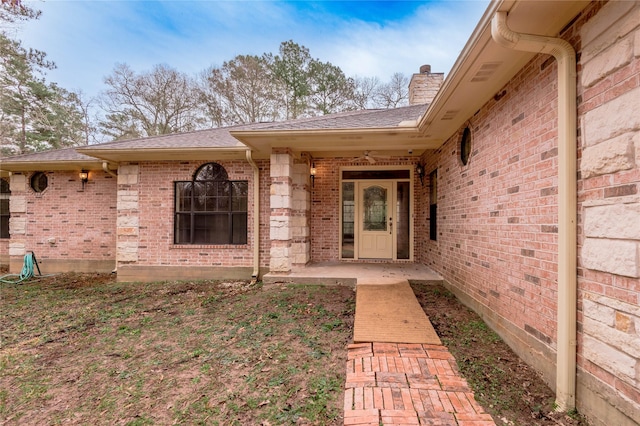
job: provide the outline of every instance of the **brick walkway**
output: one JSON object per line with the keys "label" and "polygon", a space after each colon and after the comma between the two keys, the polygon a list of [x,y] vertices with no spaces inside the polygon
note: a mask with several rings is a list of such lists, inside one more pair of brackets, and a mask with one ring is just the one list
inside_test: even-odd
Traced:
{"label": "brick walkway", "polygon": [[344,405],[344,425],[394,425],[467,426],[496,426],[491,416],[476,402],[473,394],[466,382],[459,374],[456,362],[446,347],[437,345],[374,343],[349,344],[346,377]]}

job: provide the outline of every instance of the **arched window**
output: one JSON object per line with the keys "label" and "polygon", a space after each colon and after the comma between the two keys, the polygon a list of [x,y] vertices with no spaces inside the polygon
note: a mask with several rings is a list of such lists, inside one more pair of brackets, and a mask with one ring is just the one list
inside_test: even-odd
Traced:
{"label": "arched window", "polygon": [[0,179],[0,238],[6,239],[10,237],[9,232],[9,220],[10,216],[9,207],[10,189],[9,182],[4,179]]}
{"label": "arched window", "polygon": [[230,181],[224,167],[216,163],[208,163],[201,166],[195,173],[191,181],[175,181],[175,201],[174,240],[175,244],[247,244],[247,225],[248,181]]}

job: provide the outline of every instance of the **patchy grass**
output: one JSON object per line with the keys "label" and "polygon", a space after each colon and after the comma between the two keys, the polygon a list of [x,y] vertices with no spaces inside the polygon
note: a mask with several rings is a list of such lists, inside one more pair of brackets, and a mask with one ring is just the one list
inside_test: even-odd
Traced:
{"label": "patchy grass", "polygon": [[132,425],[169,424],[315,424],[324,425],[341,424],[346,348],[352,335],[354,291],[346,287],[286,286],[265,287],[244,282],[227,283],[213,282],[114,283],[111,275],[73,275],[66,274],[18,285],[2,284],[0,330],[0,420],[6,425],[77,424],[94,423]]}

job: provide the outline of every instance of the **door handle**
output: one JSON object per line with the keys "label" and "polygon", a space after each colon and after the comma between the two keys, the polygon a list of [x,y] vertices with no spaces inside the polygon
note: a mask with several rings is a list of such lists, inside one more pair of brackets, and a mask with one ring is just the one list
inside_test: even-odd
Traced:
{"label": "door handle", "polygon": [[393,224],[392,217],[389,217],[389,230],[390,234],[392,234],[392,230]]}

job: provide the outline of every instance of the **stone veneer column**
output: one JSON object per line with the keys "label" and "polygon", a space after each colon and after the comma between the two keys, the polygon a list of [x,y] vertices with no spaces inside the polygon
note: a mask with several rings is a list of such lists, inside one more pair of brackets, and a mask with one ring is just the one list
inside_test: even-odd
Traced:
{"label": "stone veneer column", "polygon": [[[640,5],[636,2],[608,2],[581,30],[582,50],[581,61],[582,67],[581,78],[587,110],[582,117],[582,154],[580,166],[583,187],[587,187],[590,195],[582,202],[582,244],[580,262],[583,268],[596,272],[584,276],[582,289],[581,356],[588,361],[589,372],[599,378],[613,376],[609,389],[601,384],[589,385],[598,395],[597,402],[607,401],[624,413],[625,417],[610,410],[598,413],[602,418],[593,424],[621,424],[625,421],[640,421],[638,397],[640,386],[640,336],[637,329],[640,324],[640,308],[637,303],[638,285],[640,273],[640,154],[640,91],[637,81],[637,66],[640,56]],[[584,404],[588,405],[589,392],[584,392]],[[593,276],[602,281],[598,284],[589,281]],[[592,407],[584,407],[580,411],[589,411]],[[612,83],[617,85],[607,91]]]}
{"label": "stone veneer column", "polygon": [[118,170],[117,217],[117,248],[116,259],[117,265],[137,262],[138,258],[139,213],[138,199],[139,197],[139,166],[134,164],[121,165]]}
{"label": "stone veneer column", "polygon": [[12,174],[10,180],[10,189],[11,193],[9,206],[10,214],[9,224],[10,238],[8,252],[10,259],[10,271],[13,273],[19,273],[23,263],[23,258],[26,252],[27,202],[26,203],[27,180],[25,175],[21,174]]}
{"label": "stone veneer column", "polygon": [[[582,121],[583,139],[581,166],[582,179],[588,179],[608,177],[609,186],[604,188],[602,198],[588,200],[583,203],[584,239],[582,250],[582,263],[586,268],[618,275],[635,278],[640,278],[640,233],[638,183],[633,181],[632,171],[640,166],[640,117],[637,112],[640,108],[640,87],[630,87],[629,91],[607,100],[597,107],[586,112]],[[615,74],[618,70],[630,67],[633,61],[640,57],[640,28],[637,24],[640,13],[640,6],[633,2],[614,2],[603,7],[602,11],[582,28],[581,34],[583,43],[581,84],[586,88],[593,88],[603,79]],[[630,178],[616,180],[610,177],[626,173]],[[621,18],[614,23],[611,18]]]}
{"label": "stone veneer column", "polygon": [[290,255],[292,265],[306,265],[310,260],[310,213],[311,199],[309,189],[309,166],[306,160],[302,159],[295,159],[293,169],[292,201],[291,232],[292,241]]}
{"label": "stone veneer column", "polygon": [[292,245],[293,176],[294,160],[291,151],[283,148],[279,149],[274,148],[271,155],[271,162],[270,175],[271,179],[270,194],[270,238],[271,242],[270,255],[270,272],[290,272],[292,263],[291,254]]}

